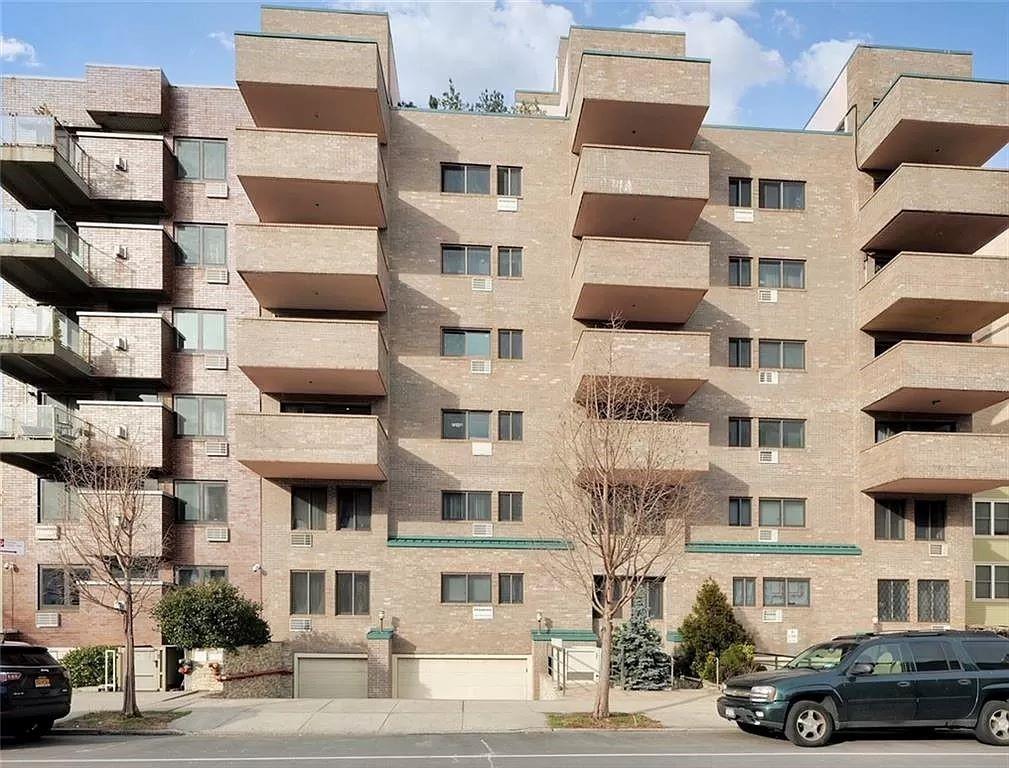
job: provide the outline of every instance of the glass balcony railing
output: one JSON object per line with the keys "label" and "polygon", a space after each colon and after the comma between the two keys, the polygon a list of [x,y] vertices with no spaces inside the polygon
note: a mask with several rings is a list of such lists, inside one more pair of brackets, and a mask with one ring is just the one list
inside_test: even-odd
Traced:
{"label": "glass balcony railing", "polygon": [[78,233],[52,210],[3,209],[0,213],[0,242],[11,243],[52,243],[61,251],[87,272],[90,272],[91,256],[92,249],[89,243],[81,239]]}
{"label": "glass balcony railing", "polygon": [[0,308],[0,337],[19,339],[50,339],[76,354],[90,364],[92,360],[92,335],[80,328],[78,324],[52,307],[44,306],[16,305]]}
{"label": "glass balcony railing", "polygon": [[56,440],[74,447],[81,447],[83,443],[92,433],[92,427],[64,405],[46,404],[22,403],[24,404],[6,405],[0,411],[0,439]]}
{"label": "glass balcony railing", "polygon": [[52,146],[70,165],[77,174],[86,184],[90,185],[91,158],[79,145],[74,136],[59,124],[53,117],[30,115],[8,115],[0,117],[0,144],[12,146]]}

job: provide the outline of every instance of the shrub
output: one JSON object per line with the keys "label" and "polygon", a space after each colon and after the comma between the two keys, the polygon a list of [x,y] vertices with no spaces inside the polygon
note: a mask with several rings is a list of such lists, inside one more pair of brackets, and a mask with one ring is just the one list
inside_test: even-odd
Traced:
{"label": "shrub", "polygon": [[617,627],[613,637],[612,672],[616,679],[622,678],[624,690],[663,690],[668,688],[670,683],[670,656],[661,649],[661,635],[649,622],[645,602],[642,596],[634,599],[630,620]]}
{"label": "shrub", "polygon": [[154,609],[153,615],[160,624],[164,642],[186,649],[199,648],[220,648],[231,649],[245,645],[259,646],[271,641],[269,627],[260,614],[261,606],[243,596],[235,586],[223,581],[212,581],[205,584],[173,590],[164,596]]}
{"label": "shrub", "polygon": [[725,595],[714,580],[709,578],[701,585],[691,612],[683,621],[679,630],[682,637],[681,650],[684,666],[703,678],[702,672],[708,664],[708,653],[719,656],[732,645],[738,643],[753,644],[748,632],[737,620]]}
{"label": "shrub", "polygon": [[87,686],[98,686],[105,683],[105,651],[114,648],[114,646],[100,645],[102,646],[87,646],[75,648],[64,655],[60,662],[68,671],[72,686],[76,688]]}
{"label": "shrub", "polygon": [[720,659],[721,680],[726,680],[731,677],[755,671],[756,667],[754,660],[755,649],[753,645],[744,643],[734,643],[722,652]]}

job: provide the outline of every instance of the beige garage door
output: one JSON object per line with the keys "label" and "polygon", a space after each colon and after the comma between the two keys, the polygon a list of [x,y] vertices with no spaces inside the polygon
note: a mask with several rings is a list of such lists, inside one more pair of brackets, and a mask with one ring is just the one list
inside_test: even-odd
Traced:
{"label": "beige garage door", "polygon": [[397,656],[396,661],[397,696],[401,698],[418,699],[471,699],[520,700],[529,698],[528,657],[503,657]]}
{"label": "beige garage door", "polygon": [[297,664],[296,696],[303,698],[367,698],[367,661],[363,658],[352,658],[329,656],[298,656]]}

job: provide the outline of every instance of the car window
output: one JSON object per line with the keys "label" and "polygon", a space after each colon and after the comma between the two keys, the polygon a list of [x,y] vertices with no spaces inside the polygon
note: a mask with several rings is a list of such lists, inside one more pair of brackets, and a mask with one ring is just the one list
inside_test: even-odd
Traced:
{"label": "car window", "polygon": [[854,664],[867,663],[873,665],[872,676],[882,675],[900,674],[906,671],[906,664],[904,659],[901,645],[897,643],[884,643],[868,647],[856,657]]}
{"label": "car window", "polygon": [[1009,640],[996,639],[988,640],[964,641],[963,646],[967,654],[974,662],[980,670],[994,670],[999,669],[1004,670],[1009,669]]}
{"label": "car window", "polygon": [[[960,663],[954,659],[951,664],[947,656],[947,649],[943,647],[949,644],[936,641],[916,641],[911,643],[911,647],[916,669],[919,672],[947,671],[951,669],[960,669]],[[950,656],[954,655],[950,652]]]}
{"label": "car window", "polygon": [[47,652],[43,649],[31,648],[2,648],[0,651],[0,664],[12,666],[57,666],[58,662]]}
{"label": "car window", "polygon": [[785,667],[792,668],[808,668],[820,670],[834,668],[846,654],[856,647],[856,643],[833,642],[814,646],[804,651],[790,661]]}

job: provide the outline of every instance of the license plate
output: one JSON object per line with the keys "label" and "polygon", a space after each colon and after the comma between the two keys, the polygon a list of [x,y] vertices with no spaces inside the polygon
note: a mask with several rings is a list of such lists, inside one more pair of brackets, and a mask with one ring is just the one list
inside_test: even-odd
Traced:
{"label": "license plate", "polygon": [[40,676],[35,678],[35,688],[46,688],[51,686],[51,682],[49,677],[44,676]]}
{"label": "license plate", "polygon": [[726,707],[724,711],[725,711],[725,717],[728,719],[736,719],[736,713],[734,707]]}

